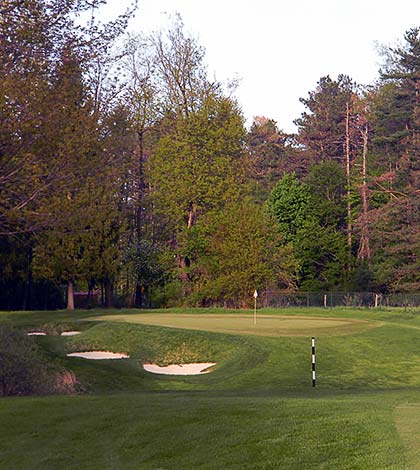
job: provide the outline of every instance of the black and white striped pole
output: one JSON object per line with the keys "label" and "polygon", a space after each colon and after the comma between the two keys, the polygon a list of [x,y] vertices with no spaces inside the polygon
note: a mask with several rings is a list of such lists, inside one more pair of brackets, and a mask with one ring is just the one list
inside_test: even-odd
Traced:
{"label": "black and white striped pole", "polygon": [[316,364],[315,347],[315,339],[316,338],[312,337],[312,386],[315,387],[316,385],[316,373],[315,368]]}

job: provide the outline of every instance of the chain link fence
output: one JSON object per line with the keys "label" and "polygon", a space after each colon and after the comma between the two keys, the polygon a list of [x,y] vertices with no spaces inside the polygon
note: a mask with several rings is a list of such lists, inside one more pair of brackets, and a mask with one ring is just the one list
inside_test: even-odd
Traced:
{"label": "chain link fence", "polygon": [[401,293],[383,294],[372,292],[308,292],[290,293],[275,291],[265,291],[262,297],[263,307],[336,307],[340,306],[355,307],[379,307],[383,306],[390,307],[420,307],[420,293]]}

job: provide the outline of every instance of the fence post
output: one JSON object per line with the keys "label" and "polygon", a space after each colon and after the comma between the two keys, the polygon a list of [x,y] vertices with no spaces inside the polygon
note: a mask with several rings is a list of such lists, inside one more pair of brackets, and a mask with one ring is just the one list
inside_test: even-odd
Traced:
{"label": "fence post", "polygon": [[324,306],[326,309],[327,305],[327,294],[324,294],[323,301],[324,299]]}

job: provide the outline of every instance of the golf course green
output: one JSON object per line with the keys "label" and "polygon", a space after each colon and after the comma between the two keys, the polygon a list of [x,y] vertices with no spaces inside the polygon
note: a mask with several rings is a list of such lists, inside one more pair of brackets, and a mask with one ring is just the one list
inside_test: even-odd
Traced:
{"label": "golf course green", "polygon": [[116,315],[93,318],[91,320],[99,320],[123,322],[162,326],[174,328],[188,329],[237,334],[268,336],[305,336],[318,335],[322,336],[337,335],[348,335],[362,332],[370,328],[379,326],[380,322],[372,322],[367,320],[304,316],[276,315],[259,314],[254,317],[243,314],[177,314],[177,315],[161,313],[150,314],[142,313],[143,314]]}
{"label": "golf course green", "polygon": [[[0,398],[0,469],[369,469],[420,469],[420,309],[260,309],[255,320],[253,311],[210,309],[177,309],[154,311],[109,310],[65,312],[0,312],[0,324],[11,325],[24,335],[31,331],[44,331],[47,335],[30,337],[49,361],[73,372],[82,386],[79,394]],[[143,363],[163,365],[198,363],[216,363],[208,374],[184,376],[154,374],[143,369]],[[110,351],[129,355],[128,359],[98,361],[66,356],[76,351]],[[316,338],[316,387],[311,386],[311,336]],[[81,334],[62,337],[59,332],[75,330]]]}

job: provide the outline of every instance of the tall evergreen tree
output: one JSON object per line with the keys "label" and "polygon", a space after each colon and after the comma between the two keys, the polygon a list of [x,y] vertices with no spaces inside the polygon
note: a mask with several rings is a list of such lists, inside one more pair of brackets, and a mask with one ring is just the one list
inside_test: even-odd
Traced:
{"label": "tall evergreen tree", "polygon": [[250,158],[249,177],[254,183],[256,187],[256,195],[258,199],[266,200],[274,186],[282,177],[286,173],[295,172],[300,175],[304,170],[305,164],[303,157],[303,152],[295,145],[294,136],[285,133],[278,129],[276,122],[265,117],[255,117],[250,129],[246,137],[246,147]]}
{"label": "tall evergreen tree", "polygon": [[350,124],[350,137],[346,132],[346,119],[349,113],[352,120],[354,115],[352,111],[355,97],[358,91],[358,87],[347,75],[339,75],[336,81],[327,76],[320,79],[315,90],[310,92],[308,98],[300,98],[308,111],[303,113],[295,122],[298,127],[297,140],[306,150],[313,163],[328,160],[335,160],[345,165],[346,153],[346,137],[350,138],[349,151],[353,152],[359,138]]}
{"label": "tall evergreen tree", "polygon": [[[391,142],[393,153],[390,160],[392,171],[382,175],[382,186],[388,197],[388,202],[373,213],[376,221],[373,232],[375,259],[378,276],[385,288],[396,290],[409,290],[418,289],[420,278],[418,273],[420,246],[418,235],[420,228],[420,221],[418,215],[420,211],[420,83],[420,28],[414,28],[407,31],[404,37],[404,42],[401,46],[389,49],[388,60],[380,76],[385,83],[382,94],[387,100],[382,100],[377,108],[375,124],[376,138],[379,142]],[[395,111],[387,115],[381,111],[387,107]]]}

